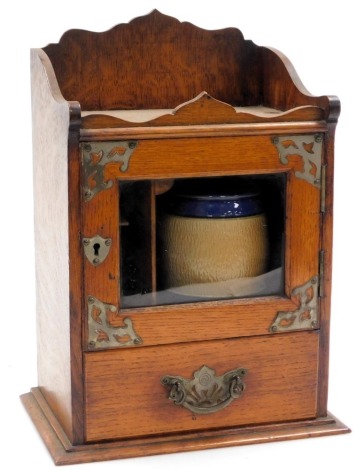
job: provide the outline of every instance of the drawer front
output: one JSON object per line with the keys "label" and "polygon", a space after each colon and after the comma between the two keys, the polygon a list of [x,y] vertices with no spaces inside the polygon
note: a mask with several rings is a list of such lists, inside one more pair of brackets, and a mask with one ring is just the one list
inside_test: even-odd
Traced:
{"label": "drawer front", "polygon": [[[112,351],[93,352],[85,354],[86,388],[86,441],[94,441],[193,430],[207,429],[310,418],[316,417],[318,353],[319,332],[311,331],[291,334],[203,342]],[[226,373],[237,370],[238,379]],[[246,375],[241,375],[241,368],[246,369]],[[172,399],[186,404],[176,405]],[[161,383],[165,376],[166,385]]]}

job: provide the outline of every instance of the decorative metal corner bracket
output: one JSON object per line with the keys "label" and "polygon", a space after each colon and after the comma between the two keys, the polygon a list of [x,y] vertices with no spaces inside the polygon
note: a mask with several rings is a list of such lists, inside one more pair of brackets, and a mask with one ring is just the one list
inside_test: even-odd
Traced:
{"label": "decorative metal corner bracket", "polygon": [[[119,327],[115,327],[108,323],[107,318],[107,312],[116,312],[117,310],[114,305],[104,303],[92,296],[88,296],[88,347],[91,349],[100,349],[104,348],[137,346],[143,343],[142,339],[135,333],[132,320],[128,317],[123,319],[124,326]],[[101,316],[103,313],[105,316],[105,324]]]}
{"label": "decorative metal corner bracket", "polygon": [[227,372],[221,376],[217,377],[215,371],[204,364],[200,369],[194,372],[192,381],[179,376],[165,376],[161,378],[161,384],[170,389],[169,398],[177,405],[181,405],[196,414],[209,414],[220,410],[226,407],[235,399],[239,398],[245,389],[245,385],[241,379],[247,374],[247,369],[241,368]]}
{"label": "decorative metal corner bracket", "polygon": [[319,189],[321,188],[321,173],[322,147],[323,139],[322,134],[316,134],[314,135],[301,135],[293,136],[273,137],[272,142],[277,148],[279,154],[279,158],[282,164],[288,164],[288,158],[297,155],[303,160],[303,167],[302,171],[295,171],[295,176],[306,181]]}
{"label": "decorative metal corner bracket", "polygon": [[291,293],[292,296],[298,297],[299,303],[299,307],[296,311],[279,312],[270,328],[270,332],[276,332],[305,329],[312,329],[316,327],[318,323],[318,292],[319,280],[318,276],[314,276],[307,282],[301,286],[294,288]]}
{"label": "decorative metal corner bracket", "polygon": [[95,235],[94,237],[90,238],[83,238],[82,242],[84,247],[84,253],[89,262],[93,265],[96,266],[100,265],[106,258],[108,256],[112,242],[112,238],[104,238],[99,235]]}
{"label": "decorative metal corner bracket", "polygon": [[89,201],[97,194],[101,191],[113,187],[113,179],[108,179],[105,173],[105,168],[107,164],[114,162],[121,163],[120,172],[126,172],[129,166],[129,162],[133,152],[137,146],[137,141],[109,141],[107,142],[100,142],[84,143],[82,147],[83,157],[83,171],[84,175],[83,189],[85,201]]}

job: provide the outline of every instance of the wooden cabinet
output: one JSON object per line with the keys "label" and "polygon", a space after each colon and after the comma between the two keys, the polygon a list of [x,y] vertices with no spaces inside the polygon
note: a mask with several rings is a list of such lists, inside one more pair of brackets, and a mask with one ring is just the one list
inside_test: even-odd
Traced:
{"label": "wooden cabinet", "polygon": [[76,30],[66,32],[58,43],[31,52],[33,111],[38,329],[38,386],[21,397],[57,464],[63,464],[349,432],[348,428],[327,412],[329,318],[330,314],[333,164],[334,133],[340,106],[336,97],[311,96],[304,88],[289,61],[279,53],[245,40],[237,29],[206,31],[155,12],[101,34]]}

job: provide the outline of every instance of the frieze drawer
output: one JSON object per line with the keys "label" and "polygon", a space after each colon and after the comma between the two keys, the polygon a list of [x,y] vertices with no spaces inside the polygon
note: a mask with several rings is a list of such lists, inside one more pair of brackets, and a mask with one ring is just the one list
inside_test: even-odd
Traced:
{"label": "frieze drawer", "polygon": [[85,353],[86,382],[86,417],[87,441],[94,441],[202,429],[244,425],[248,423],[264,423],[306,419],[316,416],[317,359],[319,340],[318,332],[313,331],[284,335],[191,343],[176,345]]}

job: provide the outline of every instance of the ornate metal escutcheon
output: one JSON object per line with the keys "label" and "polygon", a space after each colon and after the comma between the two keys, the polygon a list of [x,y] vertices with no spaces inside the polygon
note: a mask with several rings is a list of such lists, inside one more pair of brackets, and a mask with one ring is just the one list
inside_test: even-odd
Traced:
{"label": "ornate metal escutcheon", "polygon": [[245,389],[245,385],[241,379],[247,374],[247,369],[241,368],[227,372],[221,376],[217,377],[215,371],[204,364],[200,369],[194,372],[192,381],[179,376],[165,376],[161,378],[161,383],[166,387],[170,388],[169,398],[177,405],[183,406],[196,414],[207,414],[215,412],[225,408],[235,399],[239,398]]}
{"label": "ornate metal escutcheon", "polygon": [[84,238],[83,240],[84,252],[88,260],[92,265],[97,266],[103,262],[106,258],[110,250],[112,242],[111,238],[104,238],[99,235],[95,235],[94,237],[90,238]]}

